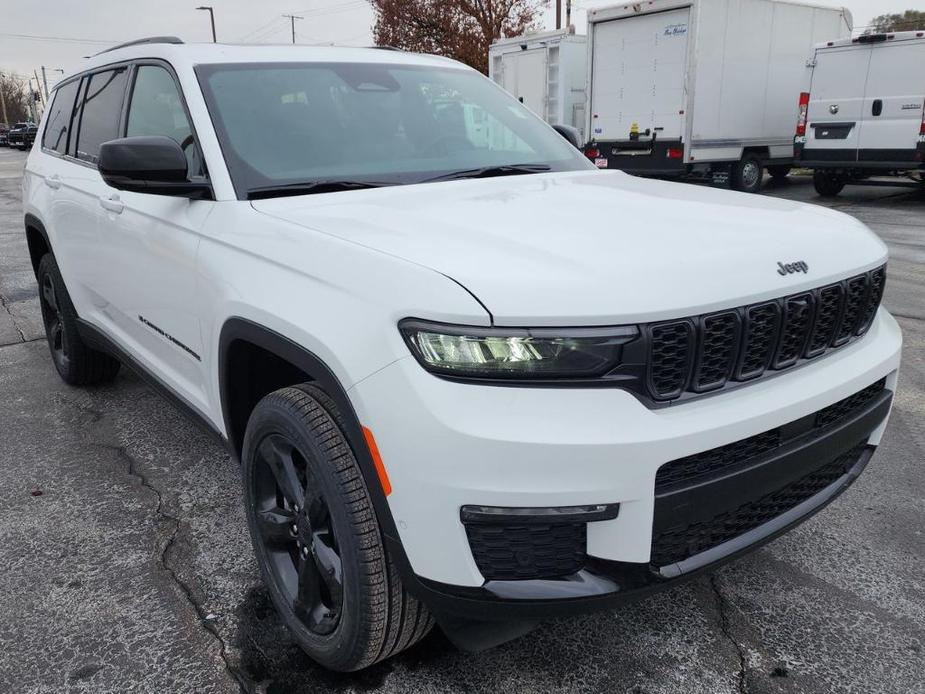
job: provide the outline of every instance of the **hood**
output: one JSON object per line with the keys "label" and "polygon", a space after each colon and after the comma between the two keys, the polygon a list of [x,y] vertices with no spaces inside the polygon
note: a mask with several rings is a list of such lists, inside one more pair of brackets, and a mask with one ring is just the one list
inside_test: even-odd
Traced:
{"label": "hood", "polygon": [[885,262],[886,246],[856,219],[817,206],[700,186],[643,179],[617,172],[584,171],[477,179],[255,201],[252,206],[259,212],[429,267],[463,285],[489,310],[496,325],[596,325],[643,322],[698,314],[782,296],[839,280]]}

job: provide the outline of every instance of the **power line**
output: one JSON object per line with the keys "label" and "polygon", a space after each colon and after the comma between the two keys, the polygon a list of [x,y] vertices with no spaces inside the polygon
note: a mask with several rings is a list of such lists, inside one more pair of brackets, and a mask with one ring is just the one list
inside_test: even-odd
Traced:
{"label": "power line", "polygon": [[69,42],[83,44],[99,44],[112,45],[119,42],[114,40],[90,39],[84,39],[73,37],[68,37],[24,34],[12,33],[0,33],[0,36],[9,38],[29,40],[48,41]]}

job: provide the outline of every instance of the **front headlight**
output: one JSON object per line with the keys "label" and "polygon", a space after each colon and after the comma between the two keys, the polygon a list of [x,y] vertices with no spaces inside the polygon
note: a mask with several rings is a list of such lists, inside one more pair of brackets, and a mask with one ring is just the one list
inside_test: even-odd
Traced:
{"label": "front headlight", "polygon": [[407,319],[398,325],[411,351],[424,368],[433,373],[460,377],[506,379],[546,379],[591,378],[605,374],[619,363],[622,346],[639,335],[636,326],[558,329],[490,328],[450,325]]}

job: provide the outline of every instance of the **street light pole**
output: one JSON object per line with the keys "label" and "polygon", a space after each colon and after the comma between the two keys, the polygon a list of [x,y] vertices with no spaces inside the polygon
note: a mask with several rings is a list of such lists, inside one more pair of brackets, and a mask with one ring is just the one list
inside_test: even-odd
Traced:
{"label": "street light pole", "polygon": [[296,43],[294,23],[297,18],[301,20],[305,17],[286,14],[281,15],[291,20],[292,44]]}
{"label": "street light pole", "polygon": [[212,6],[200,6],[194,9],[199,10],[205,10],[209,12],[210,16],[211,29],[212,35],[213,43],[217,43],[214,16],[214,12]]}
{"label": "street light pole", "polygon": [[47,100],[49,95],[47,81],[46,71],[46,67],[41,65],[42,76],[45,98]]}

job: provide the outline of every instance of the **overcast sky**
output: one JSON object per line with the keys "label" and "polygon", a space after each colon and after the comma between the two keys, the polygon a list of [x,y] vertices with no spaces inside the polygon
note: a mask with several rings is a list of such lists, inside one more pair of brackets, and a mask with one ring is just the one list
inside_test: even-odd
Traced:
{"label": "overcast sky", "polygon": [[[117,43],[142,36],[175,35],[190,42],[211,40],[208,12],[194,10],[201,0],[3,0],[0,24],[0,70],[14,72],[21,76],[28,76],[46,65],[50,85],[60,77],[54,68],[77,69],[82,57]],[[281,14],[302,15],[304,19],[296,21],[296,39],[301,43],[370,46],[373,15],[366,0],[205,0],[214,6],[219,41],[279,43],[291,41],[290,24]],[[925,0],[816,0],[817,4],[845,5],[852,11],[856,26],[866,25],[875,15],[912,8],[925,9]],[[583,32],[585,7],[613,4],[604,0],[575,0],[573,20]],[[547,27],[554,27],[554,15],[552,9],[545,14]]]}

